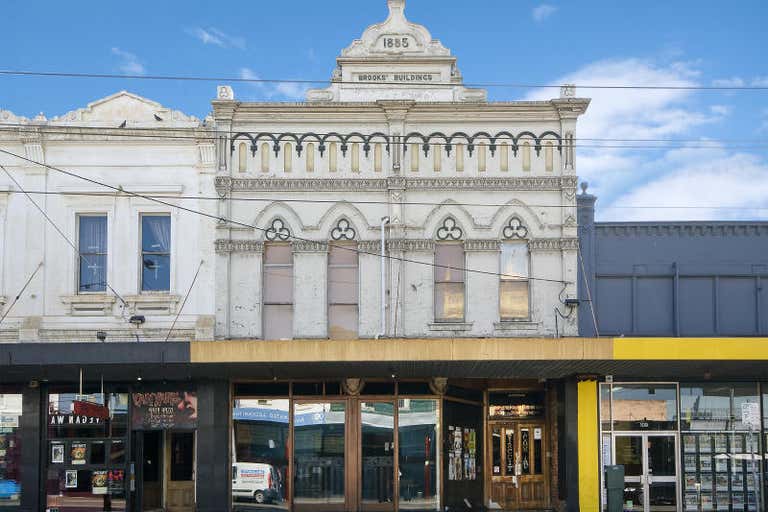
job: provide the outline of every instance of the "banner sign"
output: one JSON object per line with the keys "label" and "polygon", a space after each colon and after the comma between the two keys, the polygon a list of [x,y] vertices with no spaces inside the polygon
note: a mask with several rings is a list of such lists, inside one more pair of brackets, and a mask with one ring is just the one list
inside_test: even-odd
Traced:
{"label": "banner sign", "polygon": [[197,428],[197,400],[196,391],[156,391],[154,392],[133,392],[131,401],[132,429],[137,430],[188,429]]}

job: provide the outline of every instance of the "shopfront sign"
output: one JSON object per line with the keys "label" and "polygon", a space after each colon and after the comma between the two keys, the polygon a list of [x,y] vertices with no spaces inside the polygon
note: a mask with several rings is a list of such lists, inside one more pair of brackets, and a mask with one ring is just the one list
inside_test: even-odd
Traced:
{"label": "shopfront sign", "polygon": [[190,429],[197,428],[197,400],[196,391],[186,390],[178,391],[160,391],[134,392],[131,399],[132,427],[135,430]]}

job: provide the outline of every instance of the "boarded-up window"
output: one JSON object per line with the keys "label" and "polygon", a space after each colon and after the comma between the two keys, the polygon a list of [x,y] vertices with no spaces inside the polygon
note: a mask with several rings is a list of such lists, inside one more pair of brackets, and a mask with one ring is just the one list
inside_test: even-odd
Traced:
{"label": "boarded-up window", "polygon": [[410,170],[413,172],[418,172],[419,168],[419,144],[411,144],[409,148],[410,154]]}
{"label": "boarded-up window", "polygon": [[503,172],[509,172],[509,147],[507,143],[503,142],[500,147],[500,153],[499,157],[500,161],[500,170]]}
{"label": "boarded-up window", "polygon": [[374,172],[382,172],[383,166],[382,144],[377,142],[374,146]]}
{"label": "boarded-up window", "polygon": [[456,172],[464,172],[464,145],[460,144],[456,146]]}
{"label": "boarded-up window", "polygon": [[531,148],[529,142],[524,142],[522,145],[522,171],[531,171]]}
{"label": "boarded-up window", "polygon": [[266,243],[264,251],[263,276],[263,338],[269,340],[289,339],[293,337],[293,257],[291,245],[286,243]]}
{"label": "boarded-up window", "polygon": [[288,173],[292,172],[293,148],[291,143],[286,143],[283,148],[284,154],[284,173]]}
{"label": "boarded-up window", "polygon": [[238,172],[246,172],[247,168],[247,147],[245,143],[240,143],[238,147]]}
{"label": "boarded-up window", "polygon": [[309,143],[306,147],[305,159],[306,169],[306,173],[313,173],[315,169],[315,146],[313,143]]}
{"label": "boarded-up window", "polygon": [[353,243],[331,242],[329,246],[328,265],[328,336],[332,339],[356,339],[358,335],[358,316],[359,288],[358,281],[359,271],[357,245]]}
{"label": "boarded-up window", "polygon": [[270,148],[268,143],[265,142],[261,144],[260,153],[261,151],[261,172],[265,173],[269,172],[270,168]]}
{"label": "boarded-up window", "polygon": [[359,143],[353,143],[351,149],[351,159],[352,157],[351,168],[352,172],[356,173],[360,173],[360,147]]}
{"label": "boarded-up window", "polygon": [[338,168],[338,162],[337,143],[331,142],[328,149],[329,155],[329,172],[337,172]]}
{"label": "boarded-up window", "polygon": [[554,155],[553,146],[552,142],[549,141],[545,143],[544,151],[545,155],[545,172],[553,172],[553,167],[554,163],[553,161]]}
{"label": "boarded-up window", "polygon": [[478,172],[487,172],[487,148],[485,143],[480,143],[478,147]]}
{"label": "boarded-up window", "polygon": [[434,270],[435,282],[435,302],[434,306],[436,322],[464,322],[465,290],[465,257],[462,243],[448,243],[438,242],[435,247],[435,266]]}

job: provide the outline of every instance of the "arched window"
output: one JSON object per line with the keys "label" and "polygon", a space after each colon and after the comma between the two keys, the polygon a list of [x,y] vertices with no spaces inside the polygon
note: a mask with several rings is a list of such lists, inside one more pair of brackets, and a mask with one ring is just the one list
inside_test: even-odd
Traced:
{"label": "arched window", "polygon": [[434,172],[441,172],[442,160],[444,149],[443,145],[436,145],[432,148],[433,160],[433,168]]}
{"label": "arched window", "polygon": [[247,148],[246,143],[243,142],[238,145],[238,172],[247,172]]}
{"label": "arched window", "polygon": [[313,173],[315,169],[315,147],[314,143],[308,143],[306,147],[305,153],[305,157],[306,173]]}
{"label": "arched window", "polygon": [[353,143],[351,149],[351,157],[352,161],[351,164],[351,169],[353,173],[360,173],[360,147],[359,143]]}
{"label": "arched window", "polygon": [[329,155],[329,172],[338,172],[338,165],[337,142],[331,142],[328,149]]}
{"label": "arched window", "polygon": [[286,143],[283,148],[284,155],[284,173],[288,173],[292,172],[292,166],[293,148],[291,143]]}
{"label": "arched window", "polygon": [[465,318],[465,254],[462,240],[463,232],[453,217],[447,217],[436,233],[437,240],[435,245],[434,292],[434,313],[436,322],[463,322]]}
{"label": "arched window", "polygon": [[531,150],[530,143],[527,141],[522,144],[522,171],[531,171]]}
{"label": "arched window", "polygon": [[478,146],[478,172],[487,172],[487,148],[485,143],[481,142]]}
{"label": "arched window", "polygon": [[455,150],[456,148],[456,172],[464,172],[464,144],[457,144]]}
{"label": "arched window", "polygon": [[545,172],[553,172],[553,159],[554,157],[553,144],[551,141],[547,141],[545,144],[544,154],[545,152]]}
{"label": "arched window", "polygon": [[383,163],[382,144],[377,142],[374,146],[374,172],[382,172],[383,168]]}
{"label": "arched window", "polygon": [[270,148],[268,143],[265,142],[261,144],[260,152],[261,150],[261,172],[266,173],[270,171]]}
{"label": "arched window", "polygon": [[410,155],[410,170],[413,172],[418,172],[419,168],[419,161],[420,157],[419,152],[419,144],[410,144],[409,150],[411,154]]}
{"label": "arched window", "polygon": [[293,290],[294,286],[293,271],[293,259],[292,248],[289,243],[280,241],[270,241],[264,244],[263,266],[263,309],[262,313],[263,329],[262,339],[269,340],[291,339],[293,335]]}
{"label": "arched window", "polygon": [[530,318],[529,259],[528,242],[524,240],[506,240],[501,245],[501,267],[499,307],[500,307],[500,321],[524,320]]}
{"label": "arched window", "polygon": [[500,170],[503,172],[509,172],[509,147],[506,142],[502,142],[500,146],[500,156],[499,154],[500,162]]}

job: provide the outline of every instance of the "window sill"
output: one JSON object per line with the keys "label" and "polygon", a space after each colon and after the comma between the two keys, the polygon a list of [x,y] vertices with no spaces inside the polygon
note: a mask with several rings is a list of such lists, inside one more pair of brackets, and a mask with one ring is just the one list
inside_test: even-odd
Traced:
{"label": "window sill", "polygon": [[428,324],[428,329],[433,332],[463,332],[470,331],[473,326],[473,322],[435,322]]}
{"label": "window sill", "polygon": [[114,295],[102,293],[84,293],[75,295],[62,296],[61,300],[65,305],[69,307],[69,313],[74,316],[107,316],[111,314],[117,299]]}
{"label": "window sill", "polygon": [[493,323],[495,332],[501,335],[507,335],[520,333],[529,334],[537,332],[541,329],[541,323],[529,320],[506,320]]}
{"label": "window sill", "polygon": [[128,306],[130,314],[157,315],[172,315],[176,313],[177,307],[181,299],[180,295],[174,295],[167,292],[143,292],[138,295],[124,296],[125,300]]}

